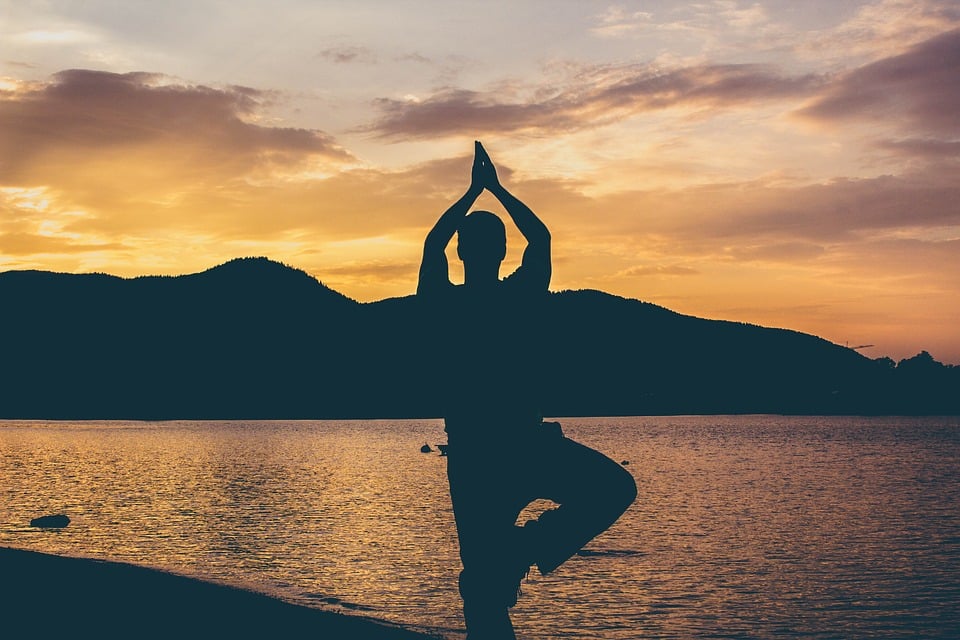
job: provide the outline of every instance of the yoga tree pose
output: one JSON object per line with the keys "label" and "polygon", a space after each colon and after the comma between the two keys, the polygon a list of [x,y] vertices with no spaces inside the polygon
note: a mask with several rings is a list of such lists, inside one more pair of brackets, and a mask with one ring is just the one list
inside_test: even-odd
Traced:
{"label": "yoga tree pose", "polygon": [[[543,422],[540,406],[540,336],[551,273],[551,234],[539,218],[500,183],[495,167],[480,142],[476,142],[470,185],[464,195],[445,211],[426,237],[416,293],[438,325],[431,333],[438,372],[435,391],[442,408],[448,440],[447,471],[462,560],[459,587],[469,640],[509,640],[515,637],[508,610],[516,604],[521,582],[533,564],[543,574],[549,574],[617,520],[637,496],[633,477],[615,461],[564,436],[558,422]],[[519,268],[501,281],[499,271],[506,254],[506,229],[499,217],[489,211],[468,211],[485,189],[500,202],[527,242]],[[463,263],[464,284],[451,284],[445,249],[457,234],[457,255]],[[542,497],[558,505],[522,525],[516,524],[521,511],[531,502]]]}

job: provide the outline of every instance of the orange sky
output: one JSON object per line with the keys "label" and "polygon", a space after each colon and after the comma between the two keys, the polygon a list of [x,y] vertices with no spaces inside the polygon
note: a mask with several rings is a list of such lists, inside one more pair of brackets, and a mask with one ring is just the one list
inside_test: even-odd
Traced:
{"label": "orange sky", "polygon": [[[263,255],[300,268],[354,299],[365,301],[413,293],[423,235],[468,182],[473,139],[482,139],[508,187],[539,214],[554,234],[554,289],[594,288],[659,304],[683,313],[800,330],[861,349],[867,356],[905,358],[925,349],[942,362],[960,363],[960,7],[933,1],[706,3],[491,3],[467,7],[455,3],[285,2],[232,5],[202,2],[117,7],[115,3],[9,3],[0,9],[0,270],[32,268],[74,272],[101,271],[125,276],[198,272],[234,257]],[[522,248],[514,236],[506,269]],[[478,206],[501,210],[488,198]]]}

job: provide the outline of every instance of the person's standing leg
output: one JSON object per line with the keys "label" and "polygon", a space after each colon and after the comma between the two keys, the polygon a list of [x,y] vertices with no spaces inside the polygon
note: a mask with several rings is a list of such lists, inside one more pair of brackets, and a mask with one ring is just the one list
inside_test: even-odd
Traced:
{"label": "person's standing leg", "polygon": [[522,488],[517,485],[515,454],[500,457],[495,454],[480,455],[475,452],[466,455],[452,447],[447,454],[448,476],[463,568],[459,577],[459,586],[469,640],[513,640],[515,636],[509,616],[509,608],[515,603],[516,587],[519,577],[516,550],[518,540],[515,522],[521,508],[529,502],[518,498]]}

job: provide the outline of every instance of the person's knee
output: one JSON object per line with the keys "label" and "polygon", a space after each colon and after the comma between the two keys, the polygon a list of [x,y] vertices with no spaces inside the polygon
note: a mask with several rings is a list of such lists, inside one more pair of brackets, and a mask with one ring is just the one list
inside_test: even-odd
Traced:
{"label": "person's knee", "polygon": [[638,492],[636,483],[632,475],[625,469],[611,460],[595,478],[589,495],[585,495],[581,504],[583,509],[594,512],[602,520],[614,521],[621,516],[636,499]]}
{"label": "person's knee", "polygon": [[638,494],[637,486],[634,478],[628,471],[619,465],[617,465],[617,473],[611,474],[609,484],[607,490],[607,497],[611,508],[617,509],[622,514],[635,500]]}
{"label": "person's knee", "polygon": [[623,469],[622,492],[622,497],[625,505],[624,510],[632,504],[637,497],[638,493],[636,482],[632,475],[632,474]]}

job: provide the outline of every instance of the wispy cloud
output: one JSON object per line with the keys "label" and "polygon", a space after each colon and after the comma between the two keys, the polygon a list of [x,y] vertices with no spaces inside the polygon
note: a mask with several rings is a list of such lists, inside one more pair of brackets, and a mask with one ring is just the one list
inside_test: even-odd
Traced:
{"label": "wispy cloud", "polygon": [[0,233],[0,254],[5,254],[17,256],[27,256],[41,254],[78,254],[103,251],[113,251],[130,248],[121,243],[107,242],[93,244],[89,243],[77,242],[64,238],[28,233]]}
{"label": "wispy cloud", "polygon": [[14,34],[10,36],[14,41],[35,45],[54,45],[58,46],[71,44],[95,42],[99,40],[99,36],[89,31],[64,28],[66,29],[34,29]]}
{"label": "wispy cloud", "polygon": [[656,24],[653,13],[646,11],[630,11],[621,6],[612,6],[607,8],[597,17],[595,25],[589,31],[595,35],[606,38],[616,38],[641,34],[646,31],[656,28]]}
{"label": "wispy cloud", "polygon": [[731,64],[727,65],[707,65],[664,71],[650,65],[599,66],[581,69],[571,82],[559,87],[531,87],[528,100],[504,94],[496,90],[483,91],[449,88],[421,100],[379,99],[376,104],[383,116],[366,129],[385,137],[408,138],[458,134],[466,131],[507,133],[528,130],[552,132],[584,129],[612,123],[637,114],[675,107],[722,108],[807,95],[823,81],[815,75],[786,76],[770,66],[755,64]]}
{"label": "wispy cloud", "polygon": [[631,10],[619,5],[608,7],[597,16],[595,26],[590,29],[591,33],[603,37],[642,36],[654,31],[691,32],[707,37],[717,33],[756,33],[771,29],[774,24],[765,7],[757,2],[744,7],[734,0],[710,0],[667,8],[660,7],[660,13],[644,10]]}
{"label": "wispy cloud", "polygon": [[[401,100],[381,97],[375,104],[382,116],[363,129],[396,140],[475,133],[570,132],[611,124],[637,115],[674,108],[712,111],[712,115],[731,109],[753,107],[776,100],[794,105],[797,115],[823,122],[882,120],[909,136],[960,136],[960,84],[955,80],[960,74],[960,28],[921,41],[905,50],[842,73],[789,74],[774,66],[762,64],[705,64],[666,69],[654,64],[601,65],[572,67],[569,79],[551,84],[525,86],[512,83],[482,90],[448,87],[424,98]],[[951,147],[939,146],[935,152],[942,154]]]}
{"label": "wispy cloud", "polygon": [[615,277],[636,277],[659,276],[683,276],[696,275],[700,273],[698,270],[682,265],[634,265],[615,274]]}
{"label": "wispy cloud", "polygon": [[382,283],[400,281],[402,285],[409,287],[411,283],[415,281],[419,267],[419,262],[413,261],[397,261],[371,260],[373,261],[352,262],[323,268],[324,276],[332,281],[345,281],[356,280],[368,282],[372,280]]}
{"label": "wispy cloud", "polygon": [[960,7],[952,0],[881,0],[861,4],[851,16],[836,26],[813,33],[793,35],[794,49],[803,56],[822,62],[841,63],[853,60],[868,61],[897,55],[912,46],[960,26]]}
{"label": "wispy cloud", "polygon": [[912,156],[930,159],[943,159],[960,158],[960,140],[921,139],[915,138],[907,138],[907,139],[887,140],[880,141],[877,145],[880,149],[886,150],[901,156]]}
{"label": "wispy cloud", "polygon": [[[750,247],[765,238],[761,244],[775,243],[781,249],[797,249],[827,242],[854,242],[861,238],[890,233],[898,229],[960,227],[960,212],[955,203],[960,200],[960,186],[946,177],[926,172],[914,175],[888,176],[866,179],[836,179],[825,183],[797,186],[783,186],[760,181],[691,187],[680,191],[654,191],[612,195],[605,201],[611,211],[625,211],[631,201],[634,209],[653,211],[657,214],[622,218],[623,233],[655,232],[719,246],[730,245]],[[806,251],[800,251],[800,255],[812,255]]]}

